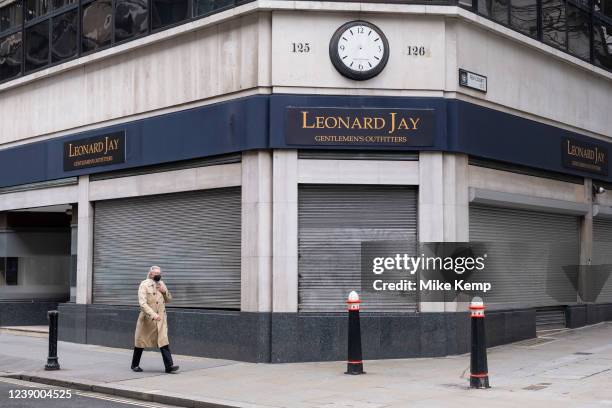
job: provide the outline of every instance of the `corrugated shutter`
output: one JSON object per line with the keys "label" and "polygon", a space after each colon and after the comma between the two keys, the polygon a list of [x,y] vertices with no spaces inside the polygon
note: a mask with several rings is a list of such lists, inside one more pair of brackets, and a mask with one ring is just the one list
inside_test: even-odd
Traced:
{"label": "corrugated shutter", "polygon": [[[612,265],[612,220],[608,219],[593,218],[593,244],[592,265]],[[612,268],[605,266],[597,269],[601,276],[603,287],[596,299],[597,302],[612,302],[612,274],[607,274]]]}
{"label": "corrugated shutter", "polygon": [[522,210],[477,206],[470,206],[470,241],[488,243],[485,273],[476,275],[474,281],[487,281],[492,283],[493,289],[484,299],[492,307],[526,307],[560,305],[576,302],[577,294],[573,275],[579,262],[579,218],[572,216]]}
{"label": "corrugated shutter", "polygon": [[95,206],[94,241],[94,287],[93,299],[95,303],[136,305],[138,284],[145,279],[149,266],[160,265],[166,282],[174,297],[171,306],[213,308],[240,309],[241,223],[241,187],[233,187],[184,193],[152,196],[97,202]]}
{"label": "corrugated shutter", "polygon": [[[361,244],[365,241],[403,241],[416,253],[417,231],[417,189],[412,187],[386,186],[300,185],[298,222],[299,238],[299,311],[304,312],[341,312],[346,310],[346,298],[351,290],[360,290],[361,284]],[[417,299],[414,291],[403,295],[374,293],[361,290],[362,305],[363,311],[415,311]]]}

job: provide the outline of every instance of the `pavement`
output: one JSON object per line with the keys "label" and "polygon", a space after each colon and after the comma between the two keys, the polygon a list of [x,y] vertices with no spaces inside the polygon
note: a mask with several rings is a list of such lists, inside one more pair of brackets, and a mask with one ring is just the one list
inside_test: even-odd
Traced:
{"label": "pavement", "polygon": [[[134,373],[129,369],[131,350],[61,342],[58,346],[61,371],[43,371],[47,350],[46,339],[0,332],[0,375],[165,404],[188,407],[231,407],[344,408],[455,407],[478,406],[495,407],[612,407],[612,323],[602,323],[597,325],[571,330],[554,331],[542,334],[539,338],[488,349],[488,357],[491,388],[487,390],[468,389],[469,355],[432,358],[364,361],[365,374],[360,376],[343,375],[346,365],[342,362],[283,364],[259,364],[175,355],[175,362],[181,366],[180,374],[170,375],[164,374],[160,353],[146,351],[142,363],[143,373]],[[0,394],[0,406],[6,396]]]}

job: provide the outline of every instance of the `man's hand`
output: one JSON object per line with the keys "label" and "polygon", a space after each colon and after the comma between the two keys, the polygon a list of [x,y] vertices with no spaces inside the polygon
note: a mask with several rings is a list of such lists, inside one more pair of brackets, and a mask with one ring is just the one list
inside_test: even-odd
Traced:
{"label": "man's hand", "polygon": [[155,285],[157,285],[157,289],[162,293],[166,293],[166,289],[167,291],[165,284],[162,282],[160,282]]}
{"label": "man's hand", "polygon": [[153,320],[156,321],[161,321],[161,316],[157,315],[154,317],[153,316]]}

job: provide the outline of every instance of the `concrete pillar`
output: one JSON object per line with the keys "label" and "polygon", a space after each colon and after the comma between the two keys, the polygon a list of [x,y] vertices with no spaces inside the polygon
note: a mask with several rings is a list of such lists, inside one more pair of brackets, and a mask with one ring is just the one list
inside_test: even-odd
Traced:
{"label": "concrete pillar", "polygon": [[298,171],[296,150],[274,150],[273,155],[273,215],[273,312],[297,312],[298,308],[298,191],[297,179]]}
{"label": "concrete pillar", "polygon": [[[588,206],[589,211],[580,219],[580,259],[581,271],[588,273],[588,268],[591,264],[593,248],[593,206],[592,179],[585,178],[584,183],[584,199]],[[578,292],[577,299],[578,303],[583,301],[580,296],[581,289],[585,287],[586,274],[582,274],[578,283],[579,287]]]}
{"label": "concrete pillar", "polygon": [[78,228],[78,205],[74,204],[72,206],[72,212],[70,225],[71,231],[71,241],[70,264],[70,302],[74,303],[76,300],[77,274],[77,258]]}
{"label": "concrete pillar", "polygon": [[[469,212],[468,189],[468,159],[466,155],[437,152],[421,152],[419,156],[419,239],[421,243],[434,242],[469,242]],[[426,293],[421,295],[420,312],[431,312],[457,311],[457,301],[439,302],[428,301]]]}
{"label": "concrete pillar", "polygon": [[272,312],[272,154],[268,151],[243,152],[242,159],[242,223],[241,266],[241,310],[251,312]]}
{"label": "concrete pillar", "polygon": [[77,245],[77,274],[76,303],[81,304],[90,304],[92,300],[93,255],[93,231],[94,209],[92,204],[89,200],[89,175],[79,176],[78,193],[78,222]]}

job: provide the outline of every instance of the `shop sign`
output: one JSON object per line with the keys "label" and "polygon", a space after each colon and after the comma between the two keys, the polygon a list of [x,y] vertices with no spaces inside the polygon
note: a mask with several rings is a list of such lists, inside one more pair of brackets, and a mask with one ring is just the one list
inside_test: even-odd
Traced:
{"label": "shop sign", "polygon": [[406,147],[433,146],[435,137],[435,111],[431,109],[391,109],[288,107],[285,116],[285,140],[288,145],[318,146],[373,147]]}
{"label": "shop sign", "polygon": [[121,131],[79,140],[64,142],[64,171],[69,171],[92,167],[123,163],[125,162],[125,132]]}
{"label": "shop sign", "polygon": [[608,148],[602,145],[591,143],[570,138],[563,138],[562,143],[562,158],[563,166],[567,168],[596,174],[606,176],[608,175]]}

